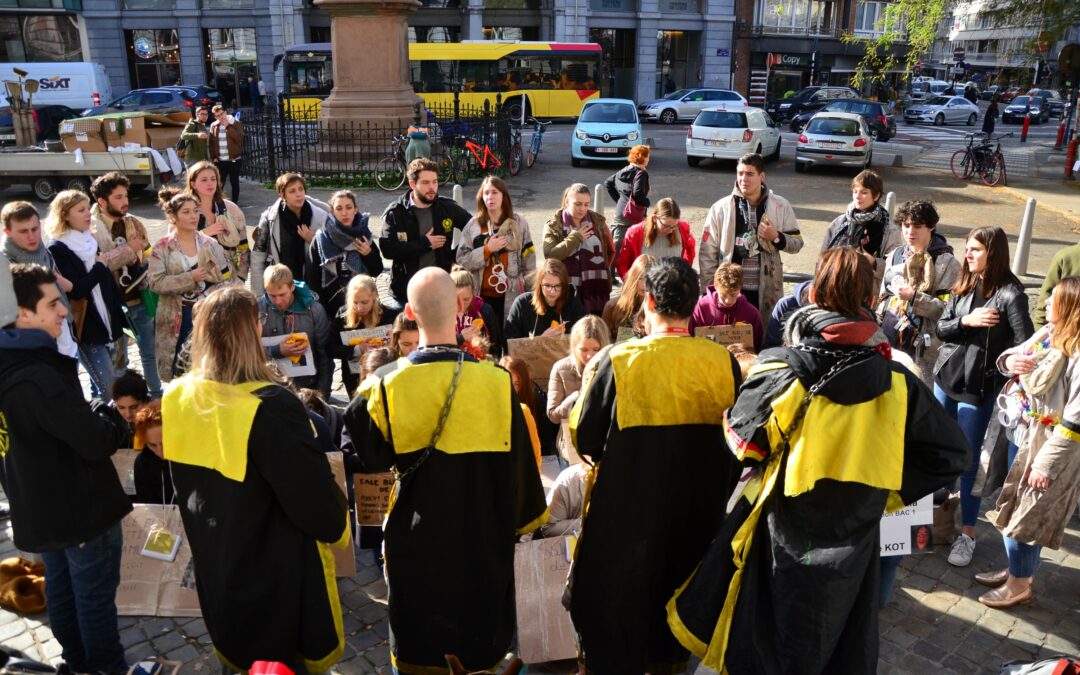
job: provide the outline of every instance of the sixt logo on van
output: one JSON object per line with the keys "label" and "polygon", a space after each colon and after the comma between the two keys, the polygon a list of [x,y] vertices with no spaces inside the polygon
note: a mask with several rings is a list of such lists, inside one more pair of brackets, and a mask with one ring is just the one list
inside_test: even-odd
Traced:
{"label": "sixt logo on van", "polygon": [[38,80],[40,90],[69,90],[71,78],[67,77],[52,76],[52,77],[41,78]]}

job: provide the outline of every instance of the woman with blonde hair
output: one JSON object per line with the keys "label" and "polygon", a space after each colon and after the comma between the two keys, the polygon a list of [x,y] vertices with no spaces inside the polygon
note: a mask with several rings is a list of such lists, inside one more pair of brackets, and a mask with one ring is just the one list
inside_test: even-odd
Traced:
{"label": "woman with blonde hair", "polygon": [[[581,389],[583,372],[587,364],[606,346],[610,343],[610,329],[598,316],[588,315],[574,325],[570,338],[570,354],[553,365],[550,375],[547,396],[547,416],[556,425],[567,421]],[[559,449],[564,459],[572,463],[580,463],[580,457],[569,441],[568,435],[564,433],[559,435]]]}
{"label": "woman with blonde hair", "polygon": [[1010,470],[995,507],[986,517],[1002,534],[1008,559],[1008,568],[975,575],[975,581],[996,588],[978,598],[984,605],[1002,609],[1031,602],[1033,576],[1038,566],[1042,546],[1060,549],[1063,533],[1080,499],[1080,277],[1066,277],[1059,282],[1046,302],[1047,324],[1021,345],[1005,350],[997,360],[997,367],[1003,374],[1017,379],[1021,414],[1014,424],[1014,444],[1010,444]]}
{"label": "woman with blonde hair", "polygon": [[528,223],[522,215],[514,211],[508,188],[503,180],[489,175],[481,184],[476,196],[477,212],[462,231],[461,242],[457,250],[457,262],[474,275],[474,293],[483,299],[492,309],[500,322],[505,320],[507,310],[516,297],[527,291],[527,283],[536,270],[536,255]]}
{"label": "woman with blonde hair", "polygon": [[249,272],[251,252],[247,238],[246,220],[242,210],[233,202],[224,198],[221,186],[220,172],[212,162],[203,160],[195,163],[187,170],[185,178],[185,192],[196,198],[199,212],[198,230],[203,234],[214,238],[224,250],[234,273],[241,281],[246,280]]}
{"label": "woman with blonde hair", "polygon": [[123,329],[127,325],[123,308],[124,301],[114,276],[100,257],[98,243],[91,231],[91,207],[89,197],[79,190],[65,190],[56,195],[50,205],[46,231],[54,241],[48,247],[58,272],[73,285],[67,295],[70,301],[74,318],[74,335],[77,342],[78,358],[90,377],[92,396],[107,401],[111,400],[112,383],[116,376],[114,362],[115,342],[121,338]]}
{"label": "woman with blonde hair", "polygon": [[566,266],[558,260],[549,258],[543,264],[535,276],[532,293],[519,296],[514,302],[507,317],[503,332],[504,339],[562,335],[572,328],[573,324],[584,315],[585,311],[570,284]]}
{"label": "woman with blonde hair", "polygon": [[[260,322],[255,295],[239,285],[229,285],[210,294],[198,307],[192,331],[192,371],[167,391],[162,404],[164,459],[170,462],[185,533],[191,548],[197,589],[208,631],[220,658],[234,668],[247,670],[255,660],[278,660],[297,670],[324,672],[341,657],[344,647],[335,574],[329,544],[348,546],[349,536],[346,501],[315,438],[304,405],[283,385],[284,380],[268,366],[260,339]],[[294,619],[282,622],[250,622],[252,614],[260,616],[282,615]],[[237,544],[222,550],[222,536]],[[192,213],[191,234],[197,221]]]}
{"label": "woman with blonde hair", "polygon": [[610,297],[612,286],[611,266],[615,255],[612,235],[603,216],[591,209],[591,193],[587,184],[575,183],[564,191],[561,207],[546,224],[543,246],[545,258],[559,260],[565,264],[570,285],[575,289],[578,298],[587,312],[599,315]]}
{"label": "woman with blonde hair", "polygon": [[642,337],[646,334],[641,307],[645,294],[644,279],[649,267],[657,260],[652,255],[644,254],[635,259],[626,274],[618,297],[608,301],[601,316],[611,330],[611,340],[616,341],[620,328],[632,328],[635,337]]}
{"label": "woman with blonde hair", "polygon": [[177,358],[190,334],[193,323],[192,313],[196,302],[205,297],[212,286],[233,279],[232,269],[224,250],[216,240],[198,231],[199,213],[199,200],[190,194],[173,188],[163,188],[158,192],[160,206],[170,225],[170,232],[153,246],[148,273],[150,290],[159,295],[155,318],[156,343],[158,375],[163,382],[168,382],[183,369],[178,367]]}
{"label": "woman with blonde hair", "polygon": [[681,257],[693,266],[696,253],[696,241],[691,232],[689,222],[680,219],[681,211],[674,199],[668,197],[660,200],[652,212],[644,221],[629,228],[616,262],[616,267],[620,278],[625,278],[632,264],[640,255],[649,254],[656,258],[671,257]]}
{"label": "woman with blonde hair", "polygon": [[330,355],[340,360],[342,380],[347,393],[351,397],[359,382],[359,358],[370,349],[383,346],[372,342],[365,342],[355,345],[345,345],[339,335],[345,331],[369,329],[393,324],[398,311],[380,303],[376,279],[365,274],[358,274],[350,279],[346,287],[344,304],[331,319]]}

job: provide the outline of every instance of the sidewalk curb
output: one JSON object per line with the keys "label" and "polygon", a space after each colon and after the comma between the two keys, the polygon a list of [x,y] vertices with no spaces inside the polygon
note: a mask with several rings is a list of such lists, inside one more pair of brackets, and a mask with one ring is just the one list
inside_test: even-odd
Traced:
{"label": "sidewalk curb", "polygon": [[[1037,202],[1037,208],[1041,208],[1046,209],[1063,217],[1075,224],[1080,226],[1080,214],[1068,211],[1061,208],[1044,202],[1035,197]],[[1009,186],[999,186],[1006,192],[1022,201],[1026,202],[1027,199],[1032,198],[1032,195],[1025,192],[1020,188]]]}

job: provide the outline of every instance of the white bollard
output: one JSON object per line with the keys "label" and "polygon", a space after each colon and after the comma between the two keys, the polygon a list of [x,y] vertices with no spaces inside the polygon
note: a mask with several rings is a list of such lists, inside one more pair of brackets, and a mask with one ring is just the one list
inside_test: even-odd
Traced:
{"label": "white bollard", "polygon": [[455,184],[452,189],[452,197],[455,202],[459,205],[463,205],[463,189],[461,185]]}
{"label": "white bollard", "polygon": [[896,197],[895,192],[888,192],[886,196],[885,203],[885,208],[889,215],[890,219],[893,219],[895,213],[896,203]]}
{"label": "white bollard", "polygon": [[596,184],[594,188],[594,193],[592,210],[602,215],[604,214],[604,198],[607,194],[603,184]]}
{"label": "white bollard", "polygon": [[1015,251],[1011,268],[1013,273],[1018,276],[1027,274],[1030,245],[1033,233],[1033,228],[1036,204],[1036,198],[1028,198]]}

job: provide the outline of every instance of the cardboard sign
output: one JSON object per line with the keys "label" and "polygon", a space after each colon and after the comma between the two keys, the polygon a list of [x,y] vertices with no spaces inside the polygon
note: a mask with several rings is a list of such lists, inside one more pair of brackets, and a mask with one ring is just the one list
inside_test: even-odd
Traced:
{"label": "cardboard sign", "polygon": [[616,344],[628,341],[636,338],[633,327],[627,326],[622,326],[618,329],[615,341]]}
{"label": "cardboard sign", "polygon": [[[335,573],[337,577],[355,576],[356,572],[356,563],[354,545],[350,538],[349,545],[344,548],[330,547],[335,559]],[[329,463],[336,482],[347,500],[348,496],[346,484],[346,474],[343,459],[343,452],[338,452],[325,453]]]}
{"label": "cardboard sign", "polygon": [[703,326],[695,328],[695,337],[702,337],[713,341],[725,346],[732,344],[739,344],[749,351],[753,351],[754,347],[752,325],[744,323],[738,323],[733,325],[715,326]]}
{"label": "cardboard sign", "polygon": [[354,482],[356,502],[356,509],[358,524],[362,526],[382,526],[384,518],[389,508],[390,499],[395,483],[394,474],[390,472],[366,474],[359,473],[354,475]]}
{"label": "cardboard sign", "polygon": [[561,599],[570,565],[569,540],[566,536],[547,539],[539,539],[515,545],[514,571],[516,590],[517,628],[520,656],[525,663],[539,663],[548,661],[577,658],[577,648],[574,630],[569,614],[562,605]]}
{"label": "cardboard sign", "polygon": [[[309,339],[307,348],[298,361],[294,363],[289,357],[274,359],[275,364],[284,376],[292,378],[315,375],[316,371],[312,347]],[[264,348],[269,348],[279,345],[287,339],[291,337],[292,333],[283,335],[261,338]],[[307,338],[307,333],[296,333]]]}
{"label": "cardboard sign", "polygon": [[133,497],[136,493],[134,478],[134,464],[139,452],[132,449],[119,449],[112,455],[111,459],[120,479],[120,481],[124,488],[125,494]]}
{"label": "cardboard sign", "polygon": [[[340,338],[344,346],[362,346],[362,352],[371,349],[389,346],[392,329],[391,324],[368,329],[349,330],[340,332]],[[358,374],[360,370],[358,358],[353,358],[348,361],[351,374]]]}
{"label": "cardboard sign", "polygon": [[[191,552],[184,530],[178,505],[135,505],[133,511],[122,520],[123,538],[120,581],[116,597],[117,613],[122,616],[199,617],[201,613],[195,585],[195,575]],[[172,562],[142,555],[141,550],[150,532],[156,526],[180,535],[180,544],[175,558]]]}
{"label": "cardboard sign", "polygon": [[569,336],[556,336],[512,339],[508,340],[508,354],[517,357],[526,362],[533,382],[543,390],[547,391],[550,373],[555,362],[569,355]]}
{"label": "cardboard sign", "polygon": [[546,455],[541,458],[541,464],[540,471],[542,484],[545,492],[545,496],[549,496],[559,475],[562,471],[562,467],[559,461],[559,457],[555,455]]}
{"label": "cardboard sign", "polygon": [[907,555],[913,553],[927,553],[932,550],[933,542],[932,530],[933,516],[933,495],[927,495],[915,503],[897,511],[885,514],[881,520],[880,533],[881,556]]}

